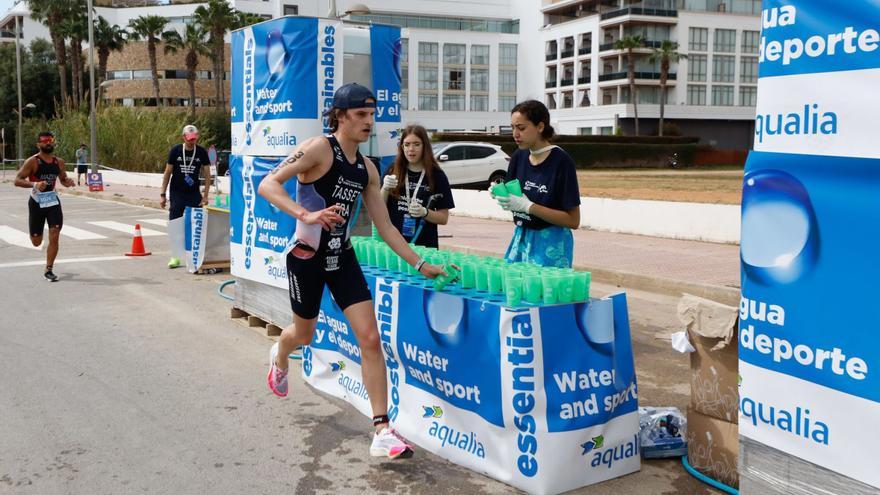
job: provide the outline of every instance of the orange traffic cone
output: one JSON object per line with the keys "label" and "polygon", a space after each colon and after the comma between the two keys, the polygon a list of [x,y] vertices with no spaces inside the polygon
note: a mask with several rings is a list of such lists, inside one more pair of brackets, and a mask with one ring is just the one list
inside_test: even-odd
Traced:
{"label": "orange traffic cone", "polygon": [[124,254],[127,256],[146,256],[151,254],[151,252],[146,252],[141,232],[140,224],[136,224],[135,229],[134,236],[132,242],[131,252]]}

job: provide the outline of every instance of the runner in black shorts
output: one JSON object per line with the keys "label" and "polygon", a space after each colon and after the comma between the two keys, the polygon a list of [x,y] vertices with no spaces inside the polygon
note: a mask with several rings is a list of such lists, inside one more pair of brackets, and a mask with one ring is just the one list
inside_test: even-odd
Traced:
{"label": "runner in black shorts", "polygon": [[66,175],[64,161],[54,156],[54,135],[50,132],[41,132],[38,138],[37,146],[41,151],[25,160],[15,179],[15,186],[32,189],[28,203],[30,240],[35,247],[42,245],[44,225],[48,224],[49,232],[49,242],[47,250],[47,260],[44,278],[54,283],[58,278],[53,272],[53,264],[58,252],[60,231],[63,224],[63,216],[60,202],[55,189],[57,178],[65,187],[74,187],[75,181]]}
{"label": "runner in black shorts", "polygon": [[[278,396],[287,396],[288,355],[297,347],[311,343],[316,326],[323,290],[325,283],[354,330],[361,351],[363,378],[372,407],[375,432],[370,450],[371,455],[404,458],[412,455],[413,449],[390,427],[387,412],[387,379],[372,297],[349,241],[351,215],[360,195],[379,233],[392,249],[427,277],[432,278],[444,273],[441,268],[424,262],[409,246],[390,221],[380,191],[379,173],[371,161],[358,153],[358,144],[369,140],[374,120],[375,98],[367,88],[356,84],[348,84],[339,88],[327,113],[332,135],[312,138],[298,146],[281,165],[264,178],[259,187],[259,194],[296,219],[295,245],[287,257],[290,296],[294,317],[294,323],[286,328],[270,353],[269,387]],[[297,176],[297,202],[293,201],[284,188],[284,182]]]}

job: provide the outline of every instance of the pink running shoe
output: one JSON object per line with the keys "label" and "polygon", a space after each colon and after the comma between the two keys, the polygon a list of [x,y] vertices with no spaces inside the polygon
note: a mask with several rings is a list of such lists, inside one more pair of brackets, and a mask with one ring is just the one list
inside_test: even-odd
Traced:
{"label": "pink running shoe", "polygon": [[270,389],[274,394],[280,397],[286,397],[288,393],[288,370],[283,370],[277,367],[276,360],[279,344],[276,342],[272,347],[270,351],[270,369],[267,378],[267,382]]}
{"label": "pink running shoe", "polygon": [[414,449],[412,445],[408,444],[398,432],[390,427],[386,427],[374,435],[370,449],[371,456],[376,457],[387,457],[391,459],[405,459],[414,456]]}

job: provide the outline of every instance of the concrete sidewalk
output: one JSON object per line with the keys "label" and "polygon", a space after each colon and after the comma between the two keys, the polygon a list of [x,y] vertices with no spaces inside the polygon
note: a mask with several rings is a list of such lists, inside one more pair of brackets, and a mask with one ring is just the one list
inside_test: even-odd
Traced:
{"label": "concrete sidewalk", "polygon": [[[673,295],[686,292],[733,305],[738,305],[740,283],[739,246],[735,245],[669,239],[580,229],[574,232],[575,267],[591,271],[596,282]],[[513,224],[509,222],[462,217],[452,215],[448,225],[439,228],[441,248],[499,256],[503,255],[513,231]],[[110,184],[102,193],[90,193],[82,187],[62,192],[158,208],[159,189],[153,187]]]}

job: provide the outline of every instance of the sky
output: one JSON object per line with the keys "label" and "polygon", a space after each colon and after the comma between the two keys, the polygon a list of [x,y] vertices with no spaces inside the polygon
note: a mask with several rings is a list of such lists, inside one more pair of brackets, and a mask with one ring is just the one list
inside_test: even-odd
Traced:
{"label": "sky", "polygon": [[14,2],[13,0],[0,0],[0,15],[2,15],[6,13],[12,6]]}

